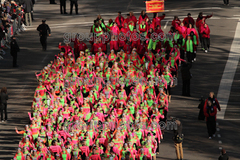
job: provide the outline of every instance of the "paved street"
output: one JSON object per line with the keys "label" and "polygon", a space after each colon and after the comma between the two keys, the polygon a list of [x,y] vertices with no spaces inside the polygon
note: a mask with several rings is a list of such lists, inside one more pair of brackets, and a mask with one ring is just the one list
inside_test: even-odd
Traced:
{"label": "paved street", "polygon": [[[183,143],[184,155],[184,159],[189,160],[204,160],[217,159],[220,153],[219,148],[225,148],[231,160],[240,160],[240,136],[240,106],[240,95],[239,91],[240,87],[240,64],[238,63],[235,75],[233,81],[224,119],[217,120],[218,124],[217,136],[211,140],[208,139],[207,128],[205,122],[197,120],[199,99],[202,96],[207,97],[209,92],[212,91],[218,96],[219,87],[233,42],[236,28],[240,18],[240,4],[238,0],[230,0],[230,6],[223,6],[221,0],[214,0],[210,1],[204,0],[166,0],[165,7],[166,18],[162,22],[162,28],[164,32],[168,32],[174,15],[178,15],[181,20],[190,12],[196,21],[198,13],[202,11],[204,15],[213,13],[213,18],[207,19],[211,32],[211,50],[208,54],[198,50],[197,57],[197,62],[194,63],[191,71],[193,76],[191,83],[191,97],[181,97],[181,75],[179,72],[179,85],[173,89],[172,101],[169,107],[169,116],[179,117],[183,124],[183,131],[185,138]],[[3,60],[0,60],[0,89],[4,86],[8,87],[9,94],[8,109],[9,117],[8,121],[0,124],[0,160],[7,160],[13,158],[18,146],[21,136],[17,135],[15,131],[15,127],[21,130],[30,122],[27,114],[30,110],[34,91],[37,86],[37,81],[34,75],[34,71],[39,71],[53,59],[55,54],[59,51],[57,47],[59,42],[63,42],[63,37],[64,33],[89,33],[93,21],[99,13],[101,14],[106,23],[110,18],[114,20],[118,11],[122,11],[125,18],[128,11],[134,11],[136,17],[139,17],[141,10],[145,10],[145,5],[143,1],[135,0],[122,0],[114,1],[104,0],[100,1],[94,0],[79,0],[79,15],[65,15],[61,15],[59,9],[59,0],[57,5],[49,5],[49,0],[38,1],[34,7],[34,19],[33,26],[27,27],[27,31],[20,34],[17,38],[21,51],[18,56],[18,62],[19,68],[12,68],[12,58],[8,51]],[[174,146],[172,140],[173,132],[168,130],[160,147],[160,154],[157,159],[172,160],[176,158]],[[52,31],[51,37],[48,38],[48,50],[45,52],[41,51],[38,33],[35,28],[40,24],[42,19],[46,19]],[[67,12],[69,13],[70,4],[67,0]],[[235,40],[240,47],[240,41],[237,37]],[[153,14],[149,14],[151,19]]]}

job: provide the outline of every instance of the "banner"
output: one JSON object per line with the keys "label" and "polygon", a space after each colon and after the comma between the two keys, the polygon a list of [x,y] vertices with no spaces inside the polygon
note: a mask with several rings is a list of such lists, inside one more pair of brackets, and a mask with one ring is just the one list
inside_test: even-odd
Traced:
{"label": "banner", "polygon": [[162,12],[164,12],[164,0],[161,0],[157,1],[146,1],[146,13]]}

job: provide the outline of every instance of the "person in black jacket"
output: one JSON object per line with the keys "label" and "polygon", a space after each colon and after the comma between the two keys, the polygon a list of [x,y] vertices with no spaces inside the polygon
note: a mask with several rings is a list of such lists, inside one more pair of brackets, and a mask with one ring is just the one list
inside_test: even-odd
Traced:
{"label": "person in black jacket", "polygon": [[221,154],[218,159],[219,160],[229,160],[229,158],[227,154],[226,155],[226,150],[224,149],[221,150]]}
{"label": "person in black jacket", "polygon": [[11,40],[10,47],[10,51],[11,55],[13,58],[13,67],[18,67],[17,62],[17,53],[18,51],[19,53],[20,49],[17,43],[15,36],[13,36]]}
{"label": "person in black jacket", "polygon": [[189,63],[183,62],[182,65],[181,69],[182,79],[183,86],[182,87],[182,96],[191,96],[190,93],[190,81],[192,76],[191,75],[190,71],[191,67],[191,63]]}
{"label": "person in black jacket", "polygon": [[1,116],[1,121],[4,122],[3,117],[3,111],[5,111],[5,121],[7,121],[7,104],[8,96],[7,89],[8,88],[4,87],[1,89],[0,98],[0,102]]}
{"label": "person in black jacket", "polygon": [[42,46],[42,50],[45,51],[46,51],[47,45],[47,36],[51,36],[51,31],[49,27],[45,22],[46,22],[46,20],[42,20],[42,24],[41,24],[37,27],[37,31],[39,31],[40,41]]}

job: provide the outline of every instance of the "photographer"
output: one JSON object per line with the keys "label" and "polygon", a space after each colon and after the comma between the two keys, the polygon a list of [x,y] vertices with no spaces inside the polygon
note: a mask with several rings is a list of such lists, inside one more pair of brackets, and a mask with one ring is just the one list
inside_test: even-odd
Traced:
{"label": "photographer", "polygon": [[182,160],[183,158],[183,150],[182,145],[183,139],[182,128],[182,124],[179,119],[175,118],[171,118],[171,121],[176,124],[173,124],[177,126],[175,127],[174,125],[174,135],[173,139],[176,151],[177,159],[178,160]]}

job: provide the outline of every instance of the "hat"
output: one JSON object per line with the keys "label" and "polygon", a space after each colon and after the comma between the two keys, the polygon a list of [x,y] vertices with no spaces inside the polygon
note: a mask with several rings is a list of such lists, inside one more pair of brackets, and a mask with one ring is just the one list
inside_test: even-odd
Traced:
{"label": "hat", "polygon": [[42,20],[42,22],[46,22],[46,20]]}
{"label": "hat", "polygon": [[191,13],[186,14],[189,15],[191,15]]}

